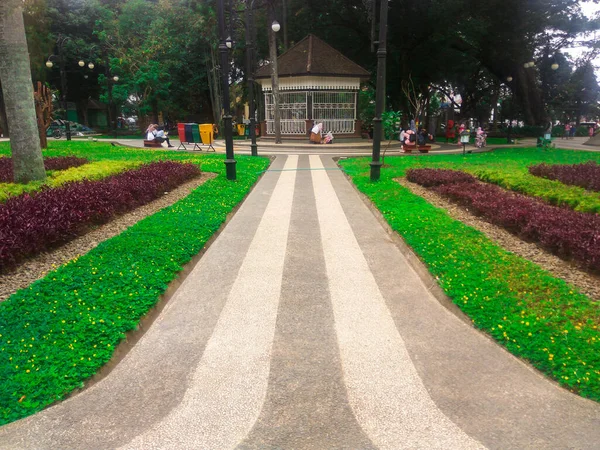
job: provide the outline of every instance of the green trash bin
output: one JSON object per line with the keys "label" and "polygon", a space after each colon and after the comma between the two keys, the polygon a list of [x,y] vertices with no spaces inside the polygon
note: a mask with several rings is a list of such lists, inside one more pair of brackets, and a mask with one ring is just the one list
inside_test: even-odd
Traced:
{"label": "green trash bin", "polygon": [[201,142],[201,138],[199,128],[198,126],[193,126],[192,129],[193,142],[195,143],[199,143]]}

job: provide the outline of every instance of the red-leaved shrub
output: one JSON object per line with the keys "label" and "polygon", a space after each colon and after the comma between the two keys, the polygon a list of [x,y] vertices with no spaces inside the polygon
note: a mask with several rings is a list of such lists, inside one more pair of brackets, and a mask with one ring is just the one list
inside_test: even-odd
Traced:
{"label": "red-leaved shrub", "polygon": [[169,190],[196,176],[201,172],[194,164],[183,164],[170,161],[161,161],[142,166],[99,181],[91,181],[87,180],[69,183],[57,188],[46,188],[34,194],[26,194],[8,199],[6,203],[0,206],[0,272],[15,265],[25,258],[66,242],[83,233],[90,225],[108,222],[115,215],[124,213],[159,197]]}
{"label": "red-leaved shrub", "polygon": [[530,166],[528,169],[532,175],[558,181],[564,184],[578,186],[591,191],[600,191],[600,165],[594,161],[590,161],[582,164],[568,165],[550,165],[543,163],[538,165]]}
{"label": "red-leaved shrub", "polygon": [[410,169],[406,171],[406,176],[409,181],[419,184],[425,187],[431,187],[451,183],[457,183],[461,182],[468,183],[475,183],[478,179],[467,173],[459,171],[443,169]]}
{"label": "red-leaved shrub", "polygon": [[[87,164],[90,160],[73,156],[66,156],[64,157],[52,157],[44,158],[44,162],[45,170],[49,171],[52,170],[62,170]],[[8,157],[0,158],[0,182],[9,183],[13,182],[13,165],[12,158]]]}
{"label": "red-leaved shrub", "polygon": [[[418,180],[423,179],[439,194],[461,205],[490,222],[503,227],[525,240],[535,242],[561,258],[574,260],[587,269],[594,272],[600,272],[600,215],[576,212],[571,209],[553,206],[526,196],[510,192],[495,185],[478,182],[474,183],[461,181],[454,183],[446,181],[441,183],[431,179],[436,175],[431,172],[419,174],[421,169],[414,169],[411,178],[420,184]],[[439,171],[441,180],[448,180],[448,171]]]}

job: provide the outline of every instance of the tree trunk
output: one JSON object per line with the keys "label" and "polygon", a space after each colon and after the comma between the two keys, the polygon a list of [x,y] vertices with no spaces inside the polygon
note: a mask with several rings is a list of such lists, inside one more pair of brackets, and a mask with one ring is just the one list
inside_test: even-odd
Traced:
{"label": "tree trunk", "polygon": [[210,66],[207,71],[209,88],[212,107],[213,121],[214,124],[220,124],[220,120],[222,105],[219,80],[220,79],[215,51],[212,47],[210,53]]}
{"label": "tree trunk", "polygon": [[9,132],[7,119],[6,115],[6,111],[3,93],[0,83],[0,137],[9,137]]}
{"label": "tree trunk", "polygon": [[28,50],[23,19],[23,0],[1,0],[0,5],[0,75],[6,108],[7,119],[11,130],[11,149],[15,182],[24,183],[35,180],[45,180],[46,176],[39,139]]}

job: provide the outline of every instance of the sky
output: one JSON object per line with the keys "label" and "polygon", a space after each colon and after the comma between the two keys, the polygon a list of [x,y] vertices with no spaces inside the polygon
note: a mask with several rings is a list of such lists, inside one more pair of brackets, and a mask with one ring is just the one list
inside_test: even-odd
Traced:
{"label": "sky", "polygon": [[[581,8],[584,14],[589,17],[593,17],[596,13],[600,12],[600,4],[596,4],[592,2],[588,1],[580,1]],[[574,58],[578,57],[584,52],[585,48],[578,47],[580,48],[565,48],[564,52],[569,54]],[[600,57],[594,60],[594,65],[596,68],[596,74],[600,76]]]}

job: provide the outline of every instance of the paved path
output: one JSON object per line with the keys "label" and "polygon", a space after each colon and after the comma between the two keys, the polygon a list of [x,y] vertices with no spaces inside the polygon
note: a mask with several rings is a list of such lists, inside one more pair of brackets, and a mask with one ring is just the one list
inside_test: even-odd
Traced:
{"label": "paved path", "polygon": [[85,391],[34,416],[0,428],[0,449],[353,449],[598,448],[600,441],[600,404],[577,397],[549,381],[441,306],[329,156],[280,155],[174,295],[153,325],[108,376]]}

